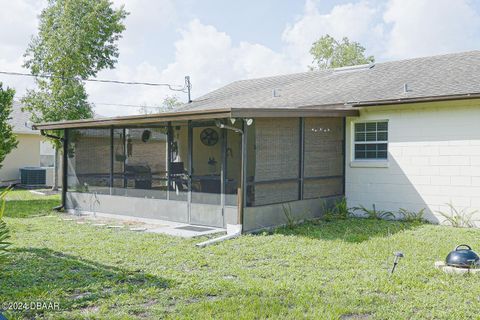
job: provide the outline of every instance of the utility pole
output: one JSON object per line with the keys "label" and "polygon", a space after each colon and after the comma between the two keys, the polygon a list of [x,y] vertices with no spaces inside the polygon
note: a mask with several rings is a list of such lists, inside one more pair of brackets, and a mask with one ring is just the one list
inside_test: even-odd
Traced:
{"label": "utility pole", "polygon": [[190,76],[185,76],[185,85],[187,89],[188,97],[188,103],[191,103],[192,102],[191,97],[191,87]]}

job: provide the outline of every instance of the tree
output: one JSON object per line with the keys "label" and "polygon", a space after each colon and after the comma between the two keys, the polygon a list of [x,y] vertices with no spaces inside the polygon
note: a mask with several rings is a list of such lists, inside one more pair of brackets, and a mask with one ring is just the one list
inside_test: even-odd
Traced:
{"label": "tree", "polygon": [[[100,70],[114,68],[119,54],[117,44],[125,28],[123,21],[128,14],[123,8],[113,9],[110,0],[48,0],[48,6],[41,12],[38,35],[33,38],[26,51],[24,67],[29,68],[32,74],[36,76],[37,90],[28,90],[22,101],[24,109],[32,113],[32,122],[44,122],[66,120],[73,120],[93,117],[92,105],[89,103],[83,80],[97,75]],[[58,150],[60,146],[59,141],[52,141],[56,148],[56,159],[58,159]],[[58,179],[57,173],[55,174],[55,189]],[[63,132],[54,132],[55,135],[61,136]]]}
{"label": "tree", "polygon": [[349,66],[372,63],[375,61],[374,56],[365,56],[365,48],[357,42],[351,42],[346,36],[340,42],[327,34],[312,44],[310,52],[313,57],[313,66],[310,66],[310,70],[335,68]]}
{"label": "tree", "polygon": [[11,124],[8,122],[11,118],[11,114],[12,110],[13,100],[15,92],[13,89],[7,87],[4,91],[2,82],[0,82],[0,144],[0,169],[2,166],[2,164],[5,158],[13,149],[17,147],[18,143]]}
{"label": "tree", "polygon": [[8,194],[12,189],[12,187],[9,187],[4,190],[0,192],[0,263],[4,261],[5,256],[9,253],[9,248],[11,244],[8,240],[10,237],[10,231],[8,227],[3,218],[5,212],[6,204],[6,198]]}
{"label": "tree", "polygon": [[166,96],[163,101],[161,106],[153,108],[148,107],[144,106],[140,108],[139,112],[143,114],[148,114],[166,112],[171,111],[183,104],[178,100],[178,97],[174,95],[170,96]]}

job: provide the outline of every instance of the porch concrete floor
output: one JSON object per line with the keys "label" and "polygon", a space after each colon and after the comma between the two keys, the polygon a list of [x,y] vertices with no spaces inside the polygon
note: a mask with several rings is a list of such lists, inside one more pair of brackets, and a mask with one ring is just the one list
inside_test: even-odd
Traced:
{"label": "porch concrete floor", "polygon": [[[64,220],[68,220],[72,219],[80,224],[84,224],[88,223],[97,227],[131,230],[133,232],[144,232],[157,233],[186,238],[191,238],[220,233],[226,233],[226,229],[207,226],[202,226],[164,220],[158,219],[151,219],[120,215],[101,213],[95,213],[97,214],[81,212],[81,214],[73,213],[64,216]],[[186,230],[185,227],[189,228],[189,227],[205,229],[200,231]]]}

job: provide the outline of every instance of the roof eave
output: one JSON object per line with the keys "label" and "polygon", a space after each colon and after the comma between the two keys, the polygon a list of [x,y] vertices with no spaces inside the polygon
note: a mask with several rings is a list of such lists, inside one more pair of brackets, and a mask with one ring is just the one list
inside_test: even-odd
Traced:
{"label": "roof eave", "polygon": [[295,108],[267,108],[263,109],[259,108],[233,108],[231,112],[232,117],[240,117],[238,118],[247,117],[257,118],[268,117],[336,117],[359,116],[359,110],[355,108],[342,106],[343,107],[327,106],[305,106],[307,107]]}
{"label": "roof eave", "polygon": [[198,120],[221,118],[240,117],[250,117],[254,118],[265,117],[334,117],[359,116],[359,112],[356,108],[341,106],[306,106],[308,107],[296,108],[229,108],[205,110],[183,111],[164,113],[151,115],[131,116],[120,117],[100,119],[92,119],[68,121],[34,124],[32,127],[37,130],[53,130],[75,128],[85,128],[122,126],[150,124],[155,123],[173,121]]}
{"label": "roof eave", "polygon": [[38,130],[53,130],[75,128],[82,128],[105,127],[137,125],[173,121],[201,120],[206,119],[230,117],[231,115],[230,109],[213,109],[211,110],[176,112],[172,112],[146,115],[140,115],[119,117],[99,119],[91,119],[67,121],[34,124],[31,128]]}
{"label": "roof eave", "polygon": [[379,106],[386,105],[404,104],[411,103],[423,103],[444,101],[459,100],[472,99],[476,99],[480,98],[480,93],[469,93],[465,94],[459,94],[436,96],[412,97],[401,98],[399,99],[391,99],[371,101],[354,101],[345,103],[346,106],[355,107]]}
{"label": "roof eave", "polygon": [[297,108],[226,108],[206,110],[181,111],[147,115],[140,115],[119,117],[100,119],[92,119],[68,121],[35,124],[31,127],[36,130],[53,130],[75,128],[107,127],[150,124],[161,122],[195,120],[236,117],[250,117],[254,118],[269,117],[335,117],[358,116],[360,107],[393,105],[397,104],[416,103],[469,99],[476,99],[480,98],[480,93],[470,93],[450,95],[406,98],[385,100],[369,101],[348,102],[343,105],[314,105]]}

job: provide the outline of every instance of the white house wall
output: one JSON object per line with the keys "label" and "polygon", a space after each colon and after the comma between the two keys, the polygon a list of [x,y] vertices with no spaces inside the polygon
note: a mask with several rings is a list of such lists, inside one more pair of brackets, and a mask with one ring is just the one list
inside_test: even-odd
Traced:
{"label": "white house wall", "polygon": [[40,141],[42,141],[43,137],[39,135],[27,134],[18,134],[17,137],[18,143],[17,148],[13,149],[6,157],[3,162],[0,171],[0,179],[2,183],[14,182],[20,180],[20,168],[31,166],[38,167],[40,164]]}
{"label": "white house wall", "polygon": [[[0,185],[10,185],[8,184],[19,182],[20,178],[20,168],[27,167],[38,167],[40,164],[40,145],[41,141],[45,141],[45,138],[38,134],[17,134],[18,143],[17,148],[13,149],[6,157],[3,162],[0,171]],[[53,168],[46,168],[46,185],[49,186],[53,185],[54,176],[54,172]],[[61,179],[59,179],[59,183],[61,183]]]}
{"label": "white house wall", "polygon": [[[346,196],[350,207],[361,205],[371,208],[374,203],[377,209],[393,211],[403,208],[417,211],[426,207],[427,217],[434,222],[442,222],[443,218],[437,211],[449,212],[447,203],[451,203],[455,208],[470,210],[480,210],[480,102],[472,100],[438,103],[427,103],[405,106],[381,107],[372,107],[361,110],[360,118],[347,118],[346,175]],[[353,123],[373,120],[388,120],[389,141],[388,148],[388,161],[354,161],[352,156],[353,146]],[[480,219],[480,213],[476,217]]]}

